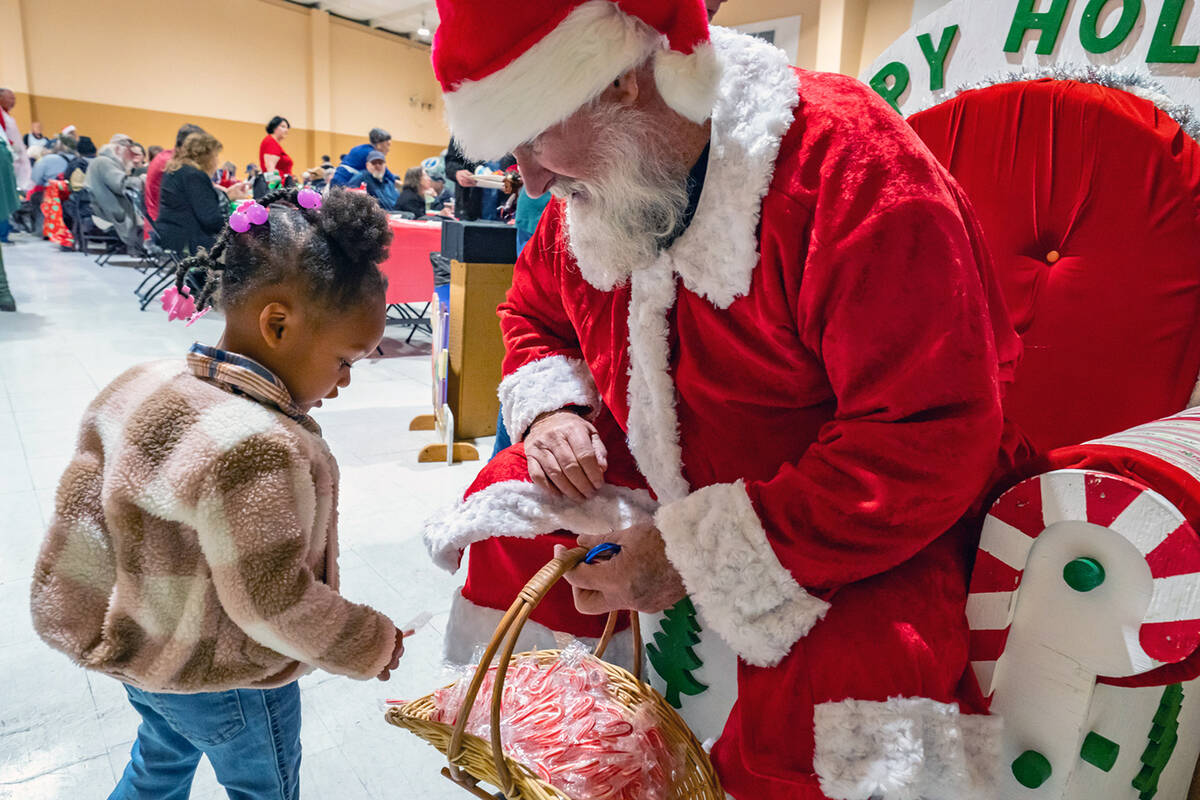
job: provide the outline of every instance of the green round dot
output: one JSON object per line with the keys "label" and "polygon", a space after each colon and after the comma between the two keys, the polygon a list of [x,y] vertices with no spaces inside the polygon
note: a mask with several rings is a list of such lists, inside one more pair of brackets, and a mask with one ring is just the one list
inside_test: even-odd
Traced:
{"label": "green round dot", "polygon": [[1082,743],[1081,756],[1082,760],[1106,772],[1110,771],[1116,762],[1120,749],[1118,744],[1094,732],[1089,732]]}
{"label": "green round dot", "polygon": [[1011,767],[1013,775],[1020,784],[1028,788],[1036,788],[1042,785],[1050,776],[1052,771],[1050,763],[1045,756],[1035,750],[1027,750],[1014,760]]}
{"label": "green round dot", "polygon": [[1063,577],[1066,583],[1074,590],[1080,592],[1088,592],[1102,584],[1105,579],[1105,571],[1102,565],[1094,559],[1086,557],[1081,557],[1073,560],[1066,565],[1063,570]]}

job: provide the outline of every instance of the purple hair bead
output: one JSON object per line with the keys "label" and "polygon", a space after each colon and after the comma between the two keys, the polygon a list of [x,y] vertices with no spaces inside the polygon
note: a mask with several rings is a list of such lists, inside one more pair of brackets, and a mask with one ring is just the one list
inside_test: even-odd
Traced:
{"label": "purple hair bead", "polygon": [[319,208],[322,204],[322,198],[320,193],[311,188],[306,187],[300,190],[297,195],[297,201],[300,206],[307,209],[312,209]]}
{"label": "purple hair bead", "polygon": [[245,208],[245,213],[248,218],[250,223],[254,225],[261,225],[267,222],[269,218],[269,210],[258,202],[254,202]]}
{"label": "purple hair bead", "polygon": [[232,214],[229,220],[230,229],[238,233],[244,233],[250,229],[251,222],[246,213],[239,209]]}

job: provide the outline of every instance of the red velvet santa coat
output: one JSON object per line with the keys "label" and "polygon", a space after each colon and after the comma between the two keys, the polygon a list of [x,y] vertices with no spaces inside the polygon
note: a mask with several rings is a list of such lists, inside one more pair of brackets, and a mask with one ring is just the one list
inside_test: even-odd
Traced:
{"label": "red velvet santa coat", "polygon": [[712,35],[724,72],[713,117],[710,164],[696,216],[684,234],[650,264],[628,276],[609,264],[575,262],[566,246],[566,208],[555,200],[517,266],[512,289],[499,314],[508,351],[500,393],[508,429],[517,441],[538,413],[572,404],[605,409],[627,433],[630,450],[658,504],[654,520],[706,626],[739,656],[737,703],[712,754],[727,791],[737,798],[968,798],[985,794],[993,721],[959,714],[954,704],[967,661],[966,584],[973,529],[956,523],[978,499],[996,465],[1002,427],[1001,392],[1020,351],[990,269],[980,230],[958,187],[900,118],[863,85],[844,77],[792,70],[774,48],[716,28]]}

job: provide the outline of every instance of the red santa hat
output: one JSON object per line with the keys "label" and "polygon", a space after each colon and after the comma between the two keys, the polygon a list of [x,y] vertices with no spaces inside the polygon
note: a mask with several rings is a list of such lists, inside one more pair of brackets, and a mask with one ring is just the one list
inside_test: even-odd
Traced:
{"label": "red santa hat", "polygon": [[621,74],[653,55],[657,89],[669,107],[698,124],[711,116],[720,70],[710,41],[705,0],[525,0],[520,3],[497,4],[491,0],[438,0],[440,19],[433,46],[433,67],[443,90],[448,124],[465,153],[474,157],[496,158],[559,122],[599,94]]}

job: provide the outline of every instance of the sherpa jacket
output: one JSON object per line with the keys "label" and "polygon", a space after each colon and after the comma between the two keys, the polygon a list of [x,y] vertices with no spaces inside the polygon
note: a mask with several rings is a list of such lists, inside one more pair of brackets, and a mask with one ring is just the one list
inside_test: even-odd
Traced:
{"label": "sherpa jacket", "polygon": [[281,382],[260,364],[233,356],[251,369],[227,362],[231,354],[197,345],[188,357],[189,369],[181,372],[179,361],[141,365],[122,374],[95,399],[83,418],[76,454],[60,480],[54,516],[37,562],[32,589],[33,622],[41,638],[82,665],[151,691],[191,692],[280,687],[316,667],[362,679],[374,677],[387,665],[394,647],[395,628],[387,616],[338,595],[336,519],[338,468],[314,421],[302,414],[286,415],[281,408],[296,412]]}

